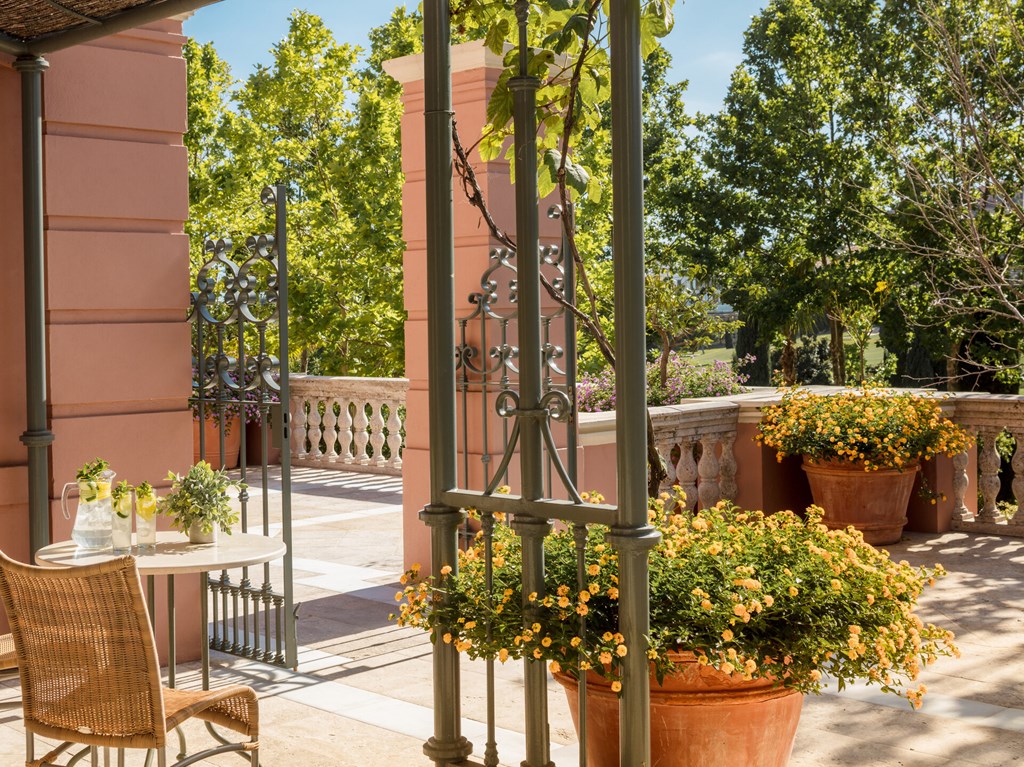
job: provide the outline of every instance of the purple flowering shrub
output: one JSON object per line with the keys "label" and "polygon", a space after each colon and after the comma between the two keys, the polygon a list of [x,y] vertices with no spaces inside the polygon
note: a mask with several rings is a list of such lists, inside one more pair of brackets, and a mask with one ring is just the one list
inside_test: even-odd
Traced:
{"label": "purple flowering shrub", "polygon": [[[697,364],[683,355],[673,352],[670,357],[668,368],[668,379],[665,388],[660,385],[659,366],[657,362],[648,363],[647,372],[648,406],[656,406],[678,404],[684,400],[705,397],[716,397],[742,393],[749,376],[738,370],[753,361],[754,357],[748,356],[734,364],[718,361],[711,364]],[[615,372],[609,368],[595,374],[582,374],[577,381],[577,405],[580,412],[599,412],[615,410]]]}

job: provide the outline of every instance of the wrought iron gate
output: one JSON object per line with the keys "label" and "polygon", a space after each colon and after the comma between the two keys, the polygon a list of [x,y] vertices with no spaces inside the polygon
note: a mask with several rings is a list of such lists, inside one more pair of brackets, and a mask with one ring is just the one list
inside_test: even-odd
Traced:
{"label": "wrought iron gate", "polygon": [[[286,187],[279,185],[263,188],[259,201],[274,210],[274,233],[248,237],[239,247],[229,239],[208,240],[204,247],[208,259],[199,270],[191,302],[193,373],[193,408],[199,424],[199,456],[216,466],[224,466],[231,430],[238,429],[240,480],[248,486],[258,481],[261,490],[258,504],[254,504],[247,488],[239,492],[241,532],[256,528],[269,536],[278,524],[286,547],[281,584],[272,583],[271,563],[262,565],[262,581],[252,579],[249,567],[240,570],[235,580],[227,570],[203,579],[202,625],[211,627],[208,648],[280,666],[296,667],[297,655],[292,580],[291,491],[289,440],[286,215]],[[280,522],[273,523],[270,501],[271,451],[280,450]],[[258,446],[247,445],[246,424],[255,424]],[[207,443],[206,424],[215,427],[214,446]],[[258,457],[255,466],[250,465],[249,456]]]}

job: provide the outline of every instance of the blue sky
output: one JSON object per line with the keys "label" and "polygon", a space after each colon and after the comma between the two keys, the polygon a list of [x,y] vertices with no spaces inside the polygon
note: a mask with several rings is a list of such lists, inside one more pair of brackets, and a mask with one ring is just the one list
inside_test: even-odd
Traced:
{"label": "blue sky", "polygon": [[[394,6],[415,6],[414,0],[404,4],[398,0],[224,0],[200,10],[183,25],[185,33],[203,42],[213,42],[219,53],[230,64],[235,77],[242,79],[248,76],[256,63],[269,63],[271,46],[285,35],[288,16],[295,7],[320,15],[339,41],[367,47],[367,31],[387,21]],[[690,80],[688,111],[717,111],[727,88],[730,74],[741,59],[742,36],[752,16],[764,6],[766,0],[677,0],[675,29],[664,42],[673,56],[672,80]]]}

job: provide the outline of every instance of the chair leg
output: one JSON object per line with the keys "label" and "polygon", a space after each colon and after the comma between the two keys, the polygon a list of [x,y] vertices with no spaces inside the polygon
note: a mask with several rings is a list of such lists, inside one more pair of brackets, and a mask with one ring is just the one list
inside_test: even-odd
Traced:
{"label": "chair leg", "polygon": [[34,736],[32,732],[26,731],[26,762],[31,762],[35,760],[34,751]]}
{"label": "chair leg", "polygon": [[118,767],[125,767],[125,749],[121,748],[123,749],[118,749],[118,756],[117,761]]}
{"label": "chair leg", "polygon": [[259,749],[258,744],[250,753],[250,767],[259,767]]}
{"label": "chair leg", "polygon": [[157,759],[158,767],[167,767],[166,752],[164,748],[158,748],[157,751]]}
{"label": "chair leg", "polygon": [[92,767],[99,767],[99,749],[95,746],[90,746],[90,753],[91,763]]}

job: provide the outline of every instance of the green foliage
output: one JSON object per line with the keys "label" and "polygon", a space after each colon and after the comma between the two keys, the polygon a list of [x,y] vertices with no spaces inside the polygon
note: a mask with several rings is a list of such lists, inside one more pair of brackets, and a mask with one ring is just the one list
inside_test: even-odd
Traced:
{"label": "green foliage", "polygon": [[[821,524],[821,509],[810,509],[805,520],[788,511],[768,516],[723,504],[694,514],[678,511],[677,499],[667,496],[652,503],[651,519],[662,536],[650,555],[650,648],[647,654],[660,678],[678,666],[669,653],[690,650],[699,662],[740,678],[773,678],[783,686],[809,692],[821,692],[827,674],[842,686],[856,679],[879,685],[882,691],[905,695],[917,707],[924,687],[909,689],[922,667],[940,656],[958,654],[951,632],[922,623],[913,610],[926,584],[943,571],[898,564],[864,541],[855,529],[830,531]],[[639,649],[626,646],[620,630],[618,553],[608,542],[608,528],[589,526],[584,557],[587,576],[584,590],[577,588],[577,556],[572,529],[560,529],[545,539],[544,593],[523,594],[521,538],[504,524],[494,526],[493,587],[487,588],[485,545],[482,533],[468,550],[460,551],[457,572],[442,572],[436,580],[410,585],[396,596],[403,599],[398,622],[431,631],[434,640],[449,643],[472,658],[547,660],[552,671],[595,671],[613,679],[613,690],[621,689],[621,659]],[[579,617],[586,616],[586,633],[579,630]],[[415,570],[402,579],[416,578]]]}
{"label": "green foliage", "polygon": [[660,373],[658,383],[663,388],[667,385],[670,353],[674,350],[693,352],[738,329],[743,323],[728,319],[715,312],[720,302],[712,291],[696,292],[692,287],[663,274],[648,273],[646,280],[647,320],[649,327],[658,335],[661,345],[659,360]]}
{"label": "green foliage", "polygon": [[76,480],[82,482],[94,482],[101,477],[102,474],[109,469],[109,464],[105,459],[97,458],[94,461],[85,463],[76,473]]}
{"label": "green foliage", "polygon": [[231,526],[238,523],[238,514],[231,506],[226,492],[230,489],[241,490],[247,488],[246,484],[232,479],[222,470],[215,470],[206,461],[201,461],[189,469],[184,477],[168,471],[167,479],[172,481],[171,492],[159,501],[159,511],[171,518],[172,525],[185,534],[194,522],[205,533],[211,533],[216,525],[226,534],[232,534]]}
{"label": "green foliage", "polygon": [[[668,360],[666,381],[662,383],[660,361],[647,364],[647,405],[657,406],[678,404],[687,399],[724,396],[742,393],[748,376],[738,370],[750,362],[745,359],[734,366],[720,360],[708,365],[696,364],[680,353],[672,352]],[[579,376],[576,389],[578,410],[585,412],[602,412],[615,410],[615,375],[612,369],[607,368],[595,374],[585,373]]]}
{"label": "green foliage", "polygon": [[191,79],[190,96],[200,117],[190,131],[190,158],[195,155],[192,230],[194,234],[248,233],[267,230],[267,212],[253,200],[263,186],[282,181],[289,187],[290,337],[298,359],[291,362],[305,372],[340,375],[399,376],[404,368],[402,282],[401,193],[400,86],[381,70],[384,59],[417,51],[420,18],[399,8],[386,25],[371,32],[371,48],[364,66],[359,66],[360,49],[338,44],[319,18],[297,10],[290,18],[288,35],[274,46],[272,64],[258,69],[231,93],[227,69],[209,46],[186,49]]}

